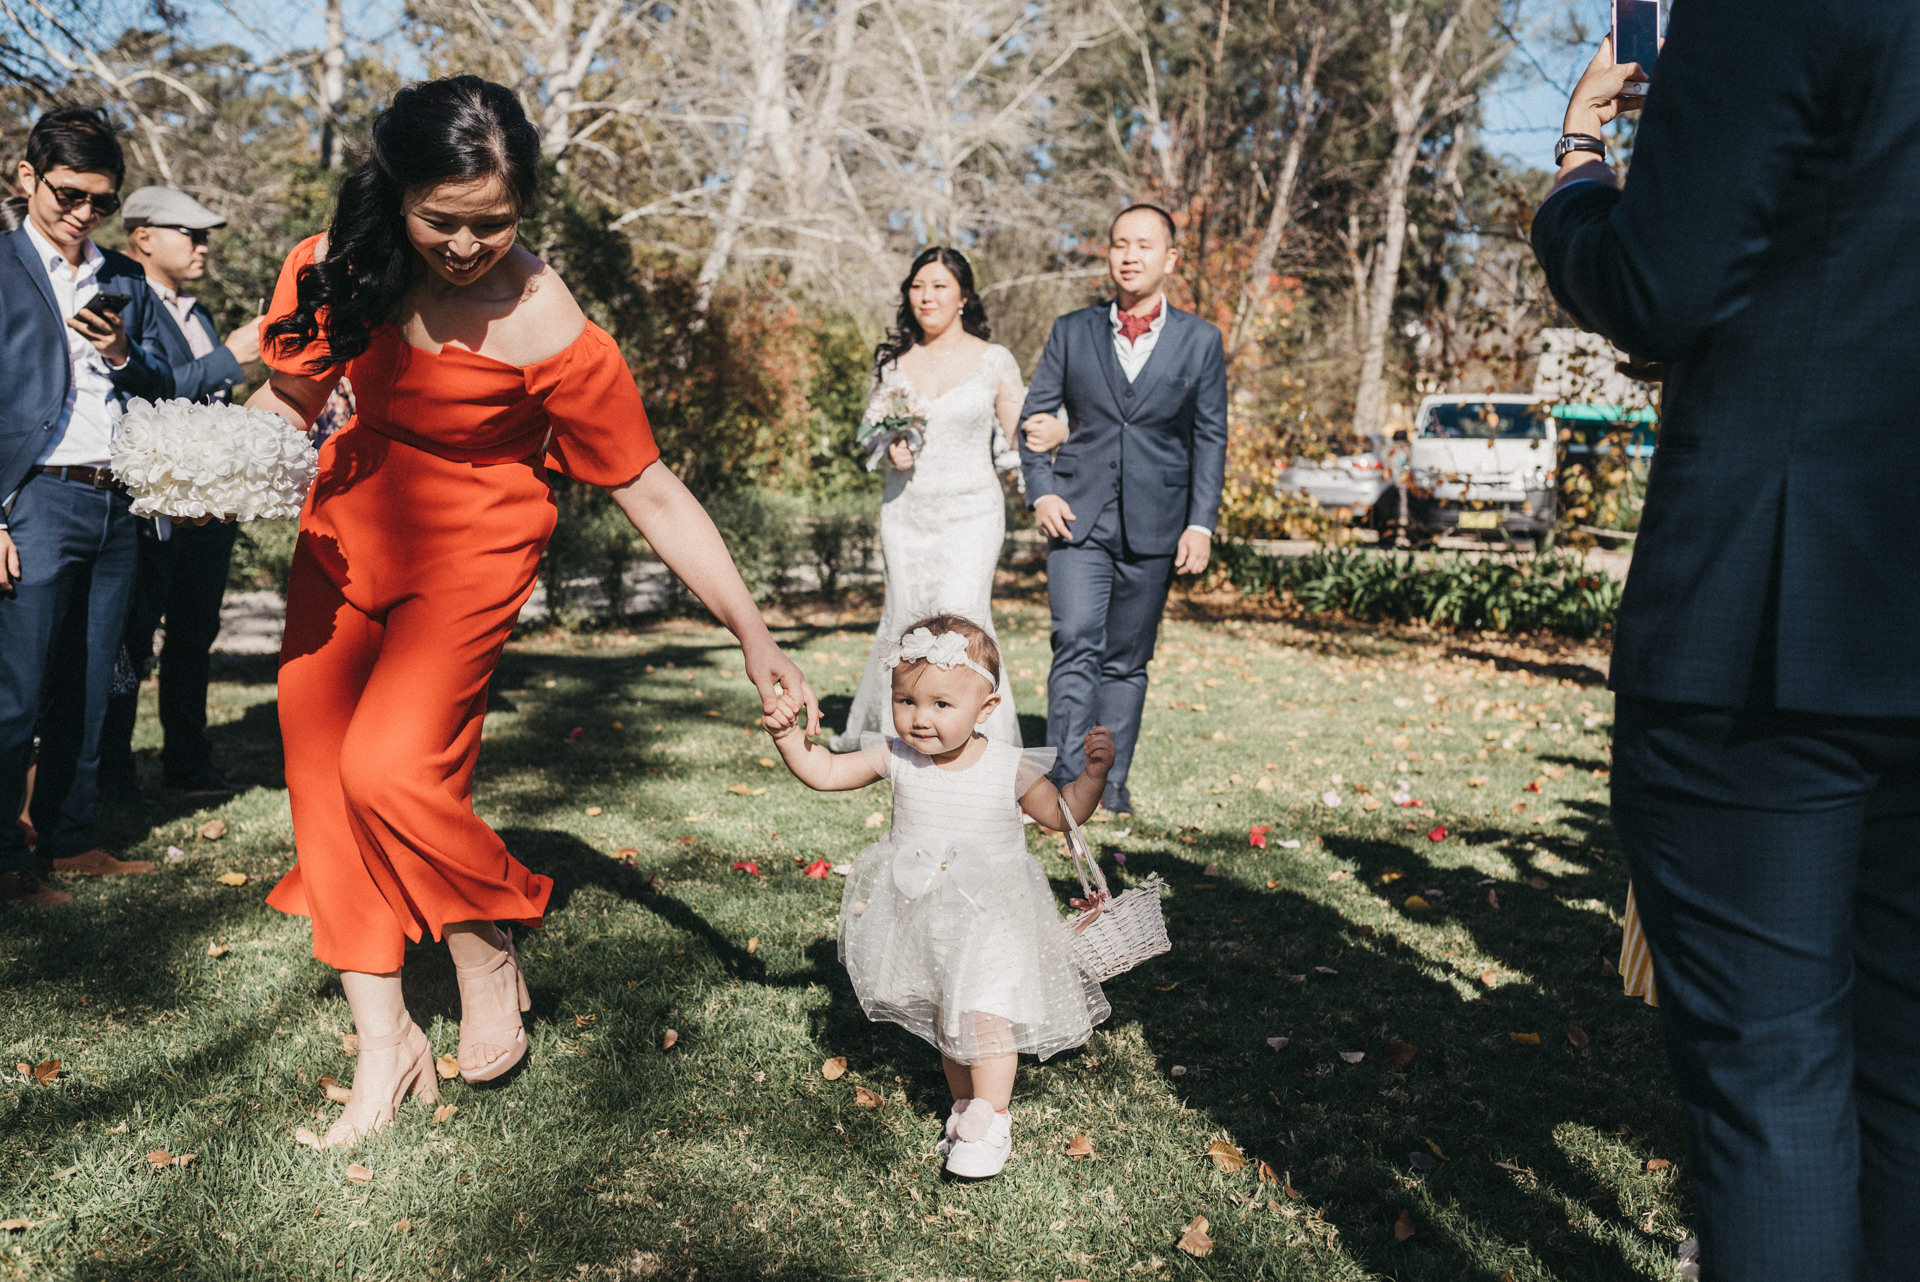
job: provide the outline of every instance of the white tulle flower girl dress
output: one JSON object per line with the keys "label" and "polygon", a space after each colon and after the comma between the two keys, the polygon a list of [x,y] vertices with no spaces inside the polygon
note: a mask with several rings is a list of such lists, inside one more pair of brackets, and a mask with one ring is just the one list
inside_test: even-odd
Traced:
{"label": "white tulle flower girl dress", "polygon": [[1027,848],[1018,799],[1053,766],[1052,748],[1025,750],[991,739],[978,759],[964,769],[945,768],[900,740],[867,733],[861,751],[893,788],[893,821],[889,834],[859,854],[844,890],[838,950],[868,1017],[898,1023],[963,1065],[1014,1052],[1043,1059],[1084,1043],[1111,1010],[1099,985],[1079,971],[1068,955],[1062,916],[1046,876]]}

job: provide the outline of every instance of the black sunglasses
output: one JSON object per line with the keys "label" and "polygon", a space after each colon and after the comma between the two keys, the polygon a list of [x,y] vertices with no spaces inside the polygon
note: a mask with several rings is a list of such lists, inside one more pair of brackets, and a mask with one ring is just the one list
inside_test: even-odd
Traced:
{"label": "black sunglasses", "polygon": [[209,230],[204,228],[192,229],[176,225],[156,224],[149,224],[149,226],[178,233],[188,238],[192,244],[196,246],[209,244]]}
{"label": "black sunglasses", "polygon": [[95,216],[103,217],[111,215],[119,209],[122,203],[120,197],[114,193],[99,194],[87,192],[79,188],[68,186],[55,187],[47,181],[43,175],[36,174],[36,182],[47,187],[63,212],[74,209],[82,204],[88,204]]}

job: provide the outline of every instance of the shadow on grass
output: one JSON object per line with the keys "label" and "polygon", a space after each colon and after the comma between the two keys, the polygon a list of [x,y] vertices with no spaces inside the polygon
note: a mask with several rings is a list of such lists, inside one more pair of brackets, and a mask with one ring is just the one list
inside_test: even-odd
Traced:
{"label": "shadow on grass", "polygon": [[[1174,888],[1165,905],[1175,950],[1108,984],[1114,1025],[1137,1022],[1171,1082],[1187,1107],[1203,1111],[1244,1147],[1249,1163],[1270,1162],[1367,1268],[1405,1282],[1496,1281],[1529,1250],[1554,1278],[1598,1281],[1644,1277],[1641,1260],[1670,1248],[1646,1238],[1645,1201],[1597,1165],[1579,1136],[1609,1137],[1649,1157],[1676,1148],[1683,1126],[1650,1014],[1593,964],[1594,946],[1618,941],[1611,923],[1565,900],[1623,891],[1613,869],[1560,878],[1554,894],[1504,883],[1501,908],[1487,904],[1478,870],[1434,865],[1397,842],[1328,836],[1327,852],[1358,867],[1388,916],[1457,925],[1522,979],[1469,999],[1446,973],[1446,964],[1407,945],[1392,928],[1360,924],[1303,893],[1307,869],[1276,871],[1277,889],[1258,889],[1201,870],[1237,850],[1238,843],[1216,835],[1179,854],[1136,854],[1128,864],[1129,880],[1157,871]],[[1543,837],[1488,829],[1459,839],[1498,844],[1524,879]],[[1415,1238],[1397,1242],[1394,1224],[1403,1209],[1417,1217]],[[1418,1048],[1410,1062],[1395,1068],[1387,1051],[1395,1041]],[[1424,913],[1396,905],[1417,892],[1437,905]],[[1451,1159],[1423,1173],[1430,1140]],[[1291,1040],[1277,1053],[1264,1043],[1277,1035]],[[1576,1047],[1567,1036],[1577,1026],[1588,1044]],[[1513,1033],[1535,1034],[1538,1045],[1515,1042]]]}

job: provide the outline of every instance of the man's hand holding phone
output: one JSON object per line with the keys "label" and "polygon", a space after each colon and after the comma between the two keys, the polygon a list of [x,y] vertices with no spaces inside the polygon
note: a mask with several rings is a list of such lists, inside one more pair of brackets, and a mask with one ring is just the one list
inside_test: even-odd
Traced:
{"label": "man's hand holding phone", "polygon": [[130,345],[120,313],[131,301],[128,295],[100,290],[67,324],[83,336],[116,369],[125,364],[130,357]]}

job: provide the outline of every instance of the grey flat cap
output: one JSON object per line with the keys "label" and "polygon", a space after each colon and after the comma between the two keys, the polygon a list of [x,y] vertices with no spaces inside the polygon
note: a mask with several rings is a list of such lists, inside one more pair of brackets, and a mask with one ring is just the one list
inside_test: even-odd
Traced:
{"label": "grey flat cap", "polygon": [[224,227],[227,221],[184,192],[164,186],[145,186],[131,193],[123,203],[123,225],[128,228],[150,225],[198,230]]}

